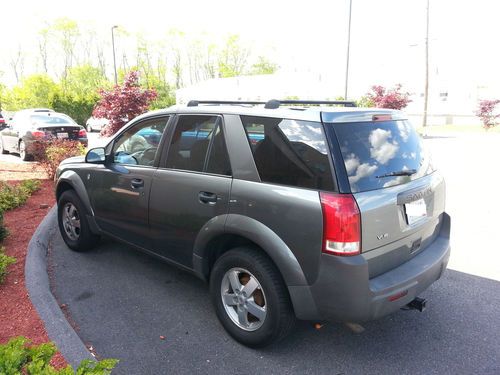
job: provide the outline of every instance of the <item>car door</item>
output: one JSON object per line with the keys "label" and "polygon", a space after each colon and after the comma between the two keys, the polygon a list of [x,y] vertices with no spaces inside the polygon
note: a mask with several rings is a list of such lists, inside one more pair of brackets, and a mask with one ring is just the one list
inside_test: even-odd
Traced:
{"label": "car door", "polygon": [[101,230],[118,238],[143,248],[150,248],[148,217],[148,206],[151,184],[156,168],[156,159],[161,138],[166,128],[169,117],[163,116],[138,122],[119,135],[113,142],[110,156],[111,162],[103,165],[98,169],[89,172],[87,179],[92,179],[91,183],[87,182],[96,221]]}
{"label": "car door", "polygon": [[170,137],[168,150],[154,176],[150,195],[149,218],[154,251],[160,255],[192,269],[192,258],[194,241],[202,227],[208,222],[227,213],[230,190],[232,181],[230,164],[225,143],[222,117],[215,115],[179,115],[176,119],[175,129]]}

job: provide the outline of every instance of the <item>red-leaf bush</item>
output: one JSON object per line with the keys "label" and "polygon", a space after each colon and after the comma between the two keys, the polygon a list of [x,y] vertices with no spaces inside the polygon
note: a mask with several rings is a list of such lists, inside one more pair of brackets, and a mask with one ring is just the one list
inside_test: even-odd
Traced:
{"label": "red-leaf bush", "polygon": [[139,85],[139,75],[137,71],[131,71],[126,75],[123,85],[117,85],[112,90],[100,90],[101,98],[94,109],[93,116],[99,118],[105,118],[109,120],[109,124],[101,130],[101,135],[106,136],[110,136],[114,134],[129,121],[139,115],[147,111],[152,101],[156,99],[158,93],[153,89],[141,89]]}
{"label": "red-leaf bush", "polygon": [[478,104],[478,108],[475,113],[480,119],[485,129],[488,129],[492,127],[497,125],[496,119],[500,117],[500,112],[496,111],[496,107],[500,102],[500,100],[481,100]]}
{"label": "red-leaf bush", "polygon": [[34,158],[46,173],[49,179],[53,180],[58,166],[65,159],[70,157],[83,155],[85,152],[85,148],[81,142],[63,139],[53,139],[37,142],[33,145],[33,149],[32,153]]}
{"label": "red-leaf bush", "polygon": [[385,87],[379,85],[375,85],[371,87],[371,92],[366,94],[366,99],[372,102],[376,107],[381,108],[386,108],[391,109],[400,110],[406,107],[411,101],[409,98],[410,94],[407,92],[402,92],[402,84],[397,84],[394,88],[390,89],[386,89]]}

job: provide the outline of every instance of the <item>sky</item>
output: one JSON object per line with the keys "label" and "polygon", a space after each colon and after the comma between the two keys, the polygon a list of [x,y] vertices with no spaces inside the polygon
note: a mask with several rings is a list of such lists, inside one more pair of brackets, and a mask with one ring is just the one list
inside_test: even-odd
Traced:
{"label": "sky", "polygon": [[[59,0],[27,1],[17,0],[2,3],[0,43],[4,51],[0,56],[0,71],[4,71],[4,79],[12,83],[12,73],[7,61],[20,45],[28,53],[35,54],[36,33],[47,23],[64,16],[95,28],[105,36],[113,25],[123,26],[131,32],[139,32],[156,39],[173,27],[192,34],[207,32],[222,37],[230,33],[236,33],[251,44],[253,49],[270,54],[284,70],[311,72],[343,82],[345,74],[347,25],[349,0],[267,1],[258,0],[166,1],[143,0],[134,2],[94,0],[78,1]],[[350,79],[355,91],[379,82],[395,83],[402,82],[416,86],[423,81],[426,0],[352,0],[352,14],[350,72]],[[493,0],[430,0],[431,7],[430,30],[431,71],[439,85],[478,85],[491,82],[500,82],[498,71],[500,60],[498,17],[500,13],[500,2]]]}

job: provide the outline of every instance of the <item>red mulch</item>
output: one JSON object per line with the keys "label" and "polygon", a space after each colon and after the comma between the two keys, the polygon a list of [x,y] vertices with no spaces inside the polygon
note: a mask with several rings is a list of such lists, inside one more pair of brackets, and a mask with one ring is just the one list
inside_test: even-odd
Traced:
{"label": "red mulch", "polygon": [[[52,181],[43,180],[40,190],[34,193],[23,206],[17,208],[4,213],[4,222],[10,233],[2,245],[6,250],[6,254],[16,258],[17,262],[9,268],[9,272],[4,284],[0,286],[0,344],[6,343],[11,338],[18,336],[25,336],[36,344],[50,341],[43,324],[30,300],[25,286],[24,269],[28,244],[34,232],[51,207],[55,204]],[[60,353],[53,358],[52,363],[57,369],[68,365]],[[40,204],[48,204],[49,208],[40,208]]]}

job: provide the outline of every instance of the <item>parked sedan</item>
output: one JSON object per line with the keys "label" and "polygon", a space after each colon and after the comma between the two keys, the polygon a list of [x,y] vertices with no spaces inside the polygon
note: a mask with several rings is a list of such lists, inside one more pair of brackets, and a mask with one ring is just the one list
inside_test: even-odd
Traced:
{"label": "parked sedan", "polygon": [[60,139],[77,140],[86,146],[88,142],[86,130],[65,114],[55,112],[47,109],[29,109],[17,112],[8,127],[0,132],[0,153],[5,154],[11,152],[18,153],[24,161],[32,159],[34,143],[37,142],[56,138]]}
{"label": "parked sedan", "polygon": [[105,118],[101,118],[91,117],[87,120],[86,124],[86,128],[88,132],[99,131],[101,131],[103,127],[104,127],[109,124],[109,120]]}

